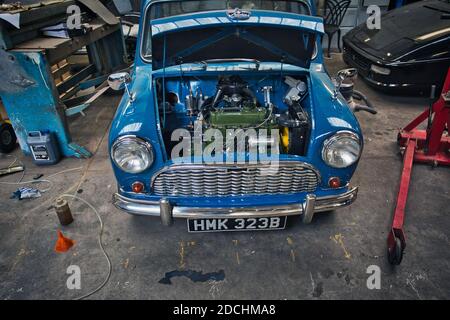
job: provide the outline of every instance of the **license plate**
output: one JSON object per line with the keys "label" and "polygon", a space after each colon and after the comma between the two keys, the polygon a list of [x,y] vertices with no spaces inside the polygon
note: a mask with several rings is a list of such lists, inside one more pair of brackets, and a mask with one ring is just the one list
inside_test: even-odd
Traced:
{"label": "license plate", "polygon": [[213,219],[187,219],[188,227],[188,231],[193,233],[202,232],[215,232],[238,231],[253,231],[276,230],[281,230],[286,228],[287,217],[269,217],[265,218],[235,218]]}

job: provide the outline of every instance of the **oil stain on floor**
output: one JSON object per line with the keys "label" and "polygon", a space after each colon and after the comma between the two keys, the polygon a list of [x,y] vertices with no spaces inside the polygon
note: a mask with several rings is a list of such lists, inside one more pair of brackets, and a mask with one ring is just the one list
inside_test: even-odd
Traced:
{"label": "oil stain on floor", "polygon": [[225,278],[225,274],[224,270],[219,270],[218,272],[206,273],[204,275],[202,271],[184,270],[183,271],[177,270],[173,270],[175,271],[167,272],[165,276],[158,282],[162,284],[171,285],[172,283],[171,279],[177,277],[185,277],[189,278],[192,282],[207,282],[211,280],[216,281],[223,281]]}

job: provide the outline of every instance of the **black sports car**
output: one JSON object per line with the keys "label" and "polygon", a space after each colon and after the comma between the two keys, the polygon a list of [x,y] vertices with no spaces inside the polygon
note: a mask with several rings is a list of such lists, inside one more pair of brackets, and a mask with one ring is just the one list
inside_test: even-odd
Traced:
{"label": "black sports car", "polygon": [[391,11],[381,16],[381,30],[368,29],[366,23],[357,27],[344,36],[344,62],[358,69],[359,74],[371,85],[387,92],[396,93],[404,93],[422,95],[428,95],[433,84],[437,86],[436,94],[440,93],[450,62],[450,0],[424,0]]}

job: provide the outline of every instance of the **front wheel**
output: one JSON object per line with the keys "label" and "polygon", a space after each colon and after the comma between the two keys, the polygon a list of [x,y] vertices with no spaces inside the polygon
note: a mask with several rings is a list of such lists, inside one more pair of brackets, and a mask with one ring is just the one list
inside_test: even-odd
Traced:
{"label": "front wheel", "polygon": [[399,238],[395,237],[395,243],[392,247],[388,247],[388,260],[391,265],[400,265],[402,261],[403,257],[403,248],[401,240]]}
{"label": "front wheel", "polygon": [[4,123],[0,125],[0,152],[4,153],[8,153],[14,150],[16,146],[16,144],[17,138],[15,134],[12,126],[8,123]]}

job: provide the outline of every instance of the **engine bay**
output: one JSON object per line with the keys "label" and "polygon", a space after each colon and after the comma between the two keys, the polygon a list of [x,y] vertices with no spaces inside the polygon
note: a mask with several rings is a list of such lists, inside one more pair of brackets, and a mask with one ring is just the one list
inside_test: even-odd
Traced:
{"label": "engine bay", "polygon": [[254,76],[226,75],[202,77],[165,78],[164,83],[161,77],[155,81],[158,101],[160,119],[167,155],[171,154],[171,150],[178,141],[172,141],[172,133],[178,129],[185,129],[190,131],[193,136],[196,125],[200,125],[203,131],[210,129],[219,129],[225,137],[231,129],[238,130],[253,130],[257,132],[264,129],[269,136],[277,134],[279,143],[279,154],[305,155],[311,126],[310,117],[311,108],[309,96],[308,81],[306,76],[282,76],[278,75]]}

